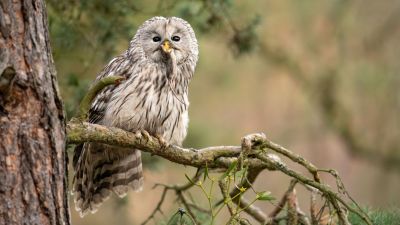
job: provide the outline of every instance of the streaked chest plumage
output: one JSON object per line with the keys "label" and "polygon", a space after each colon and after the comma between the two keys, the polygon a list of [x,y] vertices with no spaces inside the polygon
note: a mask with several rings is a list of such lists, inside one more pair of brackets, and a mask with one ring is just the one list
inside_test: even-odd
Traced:
{"label": "streaked chest plumage", "polygon": [[143,66],[139,66],[131,69],[131,74],[128,79],[115,88],[108,104],[102,124],[109,126],[116,126],[130,131],[145,130],[154,135],[158,135],[164,138],[169,144],[181,144],[186,135],[188,123],[188,105],[189,105],[187,93],[188,77],[183,77],[180,67],[173,79],[169,74],[169,69],[166,64],[157,63],[143,63]]}

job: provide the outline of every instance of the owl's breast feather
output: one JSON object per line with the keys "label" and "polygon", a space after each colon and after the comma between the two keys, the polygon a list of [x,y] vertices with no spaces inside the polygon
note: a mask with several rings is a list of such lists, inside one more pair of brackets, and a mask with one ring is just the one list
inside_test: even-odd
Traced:
{"label": "owl's breast feather", "polygon": [[157,70],[147,70],[153,72],[140,77],[134,77],[132,81],[128,80],[119,86],[116,91],[117,94],[113,96],[112,101],[109,102],[103,124],[105,125],[118,127],[130,131],[145,130],[154,135],[161,135],[165,140],[171,144],[181,144],[186,135],[188,120],[188,100],[186,91],[183,88],[178,94],[169,87],[165,78],[165,71]]}

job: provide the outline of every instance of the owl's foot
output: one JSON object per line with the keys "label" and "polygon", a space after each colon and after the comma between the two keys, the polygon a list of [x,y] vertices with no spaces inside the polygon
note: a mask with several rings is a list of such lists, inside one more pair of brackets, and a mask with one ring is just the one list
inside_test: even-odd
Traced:
{"label": "owl's foot", "polygon": [[139,138],[143,137],[146,141],[147,142],[151,139],[151,135],[145,130],[139,130],[134,133],[137,135],[135,136]]}
{"label": "owl's foot", "polygon": [[158,140],[160,144],[161,149],[167,149],[165,148],[169,147],[169,145],[167,141],[161,136],[163,135],[156,134],[155,136]]}

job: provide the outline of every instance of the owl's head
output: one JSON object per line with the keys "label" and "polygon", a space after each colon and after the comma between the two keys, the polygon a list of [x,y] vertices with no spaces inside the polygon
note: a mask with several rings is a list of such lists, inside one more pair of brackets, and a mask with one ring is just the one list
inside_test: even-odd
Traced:
{"label": "owl's head", "polygon": [[169,18],[161,17],[154,17],[144,22],[138,30],[131,44],[131,48],[141,48],[146,58],[158,63],[165,61],[172,55],[175,57],[177,65],[183,63],[189,59],[192,61],[196,62],[198,57],[198,44],[193,30],[189,23],[180,18],[174,17]]}

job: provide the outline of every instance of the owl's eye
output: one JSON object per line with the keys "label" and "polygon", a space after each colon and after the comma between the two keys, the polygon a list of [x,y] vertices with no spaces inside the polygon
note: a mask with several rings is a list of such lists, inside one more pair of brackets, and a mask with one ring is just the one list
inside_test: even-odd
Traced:
{"label": "owl's eye", "polygon": [[153,37],[152,41],[153,39],[153,42],[157,42],[161,41],[161,37],[157,36]]}
{"label": "owl's eye", "polygon": [[176,42],[180,41],[180,37],[178,36],[174,36],[173,35],[172,40]]}

